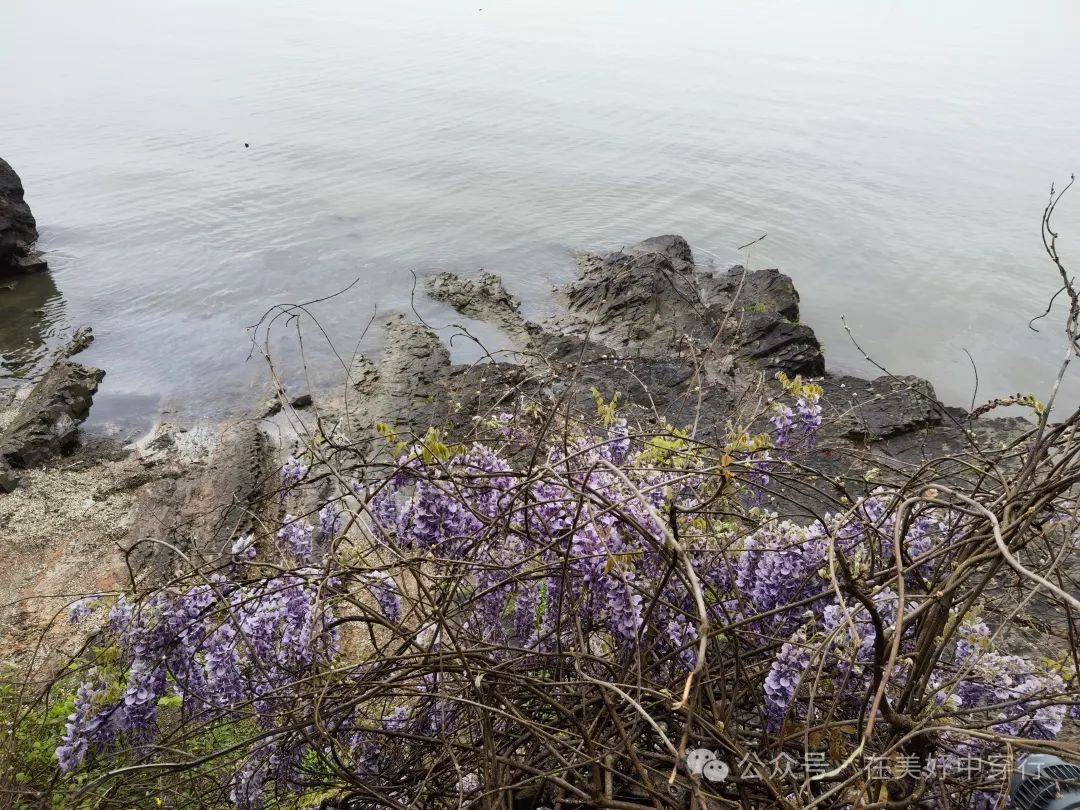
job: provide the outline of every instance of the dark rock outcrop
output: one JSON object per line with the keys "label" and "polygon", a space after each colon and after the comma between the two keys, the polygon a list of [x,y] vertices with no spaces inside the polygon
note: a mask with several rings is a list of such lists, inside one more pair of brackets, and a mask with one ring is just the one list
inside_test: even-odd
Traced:
{"label": "dark rock outcrop", "polygon": [[398,317],[386,323],[386,343],[381,363],[377,365],[363,357],[358,357],[350,374],[350,384],[357,392],[356,402],[350,410],[350,420],[355,430],[369,428],[377,423],[417,430],[422,426],[441,424],[449,412],[450,405],[444,383],[451,370],[449,351],[430,328]]}
{"label": "dark rock outcrop", "polygon": [[938,400],[931,384],[927,381],[913,376],[899,377],[882,377],[869,381],[849,376],[829,378],[824,385],[828,402],[836,414],[831,426],[847,438],[858,441],[878,441],[890,439],[913,431],[942,425],[947,411]]}
{"label": "dark rock outcrop", "polygon": [[476,279],[464,279],[452,273],[443,273],[427,279],[426,290],[431,297],[449,304],[458,312],[467,317],[487,322],[497,326],[518,345],[527,345],[529,340],[540,332],[539,328],[522,317],[518,300],[504,289],[500,277],[483,271]]}
{"label": "dark rock outcrop", "polygon": [[468,317],[483,320],[500,328],[518,347],[519,364],[498,362],[456,367],[436,334],[427,328],[398,317],[387,325],[385,351],[380,364],[359,357],[352,370],[352,385],[361,396],[350,404],[350,424],[359,436],[378,422],[391,424],[402,438],[422,435],[429,425],[443,425],[453,435],[464,436],[475,427],[475,416],[507,408],[520,398],[552,403],[564,401],[576,410],[594,409],[593,390],[608,400],[618,394],[623,405],[673,424],[696,424],[701,433],[723,430],[738,394],[777,372],[823,374],[824,362],[812,329],[798,323],[798,295],[789,279],[774,269],[750,272],[739,266],[720,274],[697,271],[690,248],[682,236],[659,236],[608,255],[580,255],[581,278],[561,291],[567,310],[539,324],[528,322],[497,276],[486,272],[473,279],[444,273],[427,280],[427,292]]}
{"label": "dark rock outcrop", "polygon": [[583,276],[563,289],[568,317],[555,319],[553,324],[558,330],[583,336],[614,349],[638,348],[646,355],[661,356],[684,353],[688,346],[728,348],[731,353],[767,370],[814,375],[824,374],[824,358],[812,329],[799,323],[798,295],[790,279],[774,269],[748,271],[739,265],[722,274],[697,271],[689,245],[681,236],[656,237],[609,255],[585,254],[578,259]]}
{"label": "dark rock outcrop", "polygon": [[[870,490],[879,476],[903,476],[929,458],[939,458],[1016,437],[1029,425],[1023,420],[970,420],[965,412],[945,408],[927,381],[914,377],[883,376],[871,381],[827,374],[820,345],[812,329],[799,321],[799,296],[790,278],[774,269],[749,271],[739,265],[725,272],[699,271],[685,239],[663,235],[607,255],[580,255],[581,278],[560,290],[566,311],[538,324],[528,322],[497,276],[487,273],[469,280],[446,272],[428,281],[428,292],[468,317],[488,321],[503,330],[518,347],[517,363],[451,364],[448,351],[431,329],[399,318],[388,324],[385,354],[380,365],[359,357],[351,377],[358,401],[349,403],[351,433],[363,443],[375,437],[374,423],[388,422],[400,439],[416,439],[434,424],[456,441],[471,435],[491,416],[524,400],[584,413],[595,409],[594,390],[607,400],[619,393],[621,407],[640,424],[663,422],[689,428],[697,440],[723,442],[731,416],[767,410],[769,399],[780,394],[777,372],[818,378],[825,390],[826,428],[818,447],[802,454],[799,461],[814,473],[805,480],[813,485],[795,491],[779,480],[773,485],[788,498],[787,507],[805,515],[842,507],[840,498]],[[759,429],[770,427],[763,417]]]}
{"label": "dark rock outcrop", "polygon": [[6,161],[0,158],[0,274],[7,272],[34,272],[46,269],[46,261],[32,248],[38,237],[36,222],[24,198],[23,185],[18,175]]}
{"label": "dark rock outcrop", "polygon": [[813,332],[808,326],[783,319],[776,312],[758,311],[748,311],[742,313],[736,328],[736,347],[739,355],[764,369],[811,376],[819,376],[825,373],[824,359],[818,342]]}
{"label": "dark rock outcrop", "polygon": [[106,373],[102,370],[70,361],[71,356],[89,344],[92,334],[87,330],[80,330],[70,345],[60,352],[52,364],[17,408],[14,416],[0,435],[0,460],[15,468],[31,467],[70,449],[77,440],[79,426],[88,416],[94,395]]}

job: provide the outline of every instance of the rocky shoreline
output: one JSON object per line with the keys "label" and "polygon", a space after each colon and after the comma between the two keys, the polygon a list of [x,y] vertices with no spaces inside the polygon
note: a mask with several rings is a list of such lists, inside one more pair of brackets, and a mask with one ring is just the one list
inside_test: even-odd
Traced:
{"label": "rocky shoreline", "polygon": [[[320,436],[376,453],[377,423],[389,424],[405,440],[436,425],[455,440],[473,436],[482,420],[525,400],[577,413],[595,412],[594,391],[608,401],[618,393],[623,414],[642,428],[663,423],[686,428],[700,441],[722,438],[730,415],[777,393],[777,372],[819,378],[825,393],[825,435],[819,450],[804,461],[822,479],[865,492],[871,470],[912,471],[924,461],[1010,440],[1030,425],[1022,419],[969,419],[968,413],[939,403],[929,382],[915,377],[881,377],[873,381],[830,374],[813,329],[799,320],[799,296],[791,279],[776,269],[749,270],[739,265],[721,273],[700,270],[685,239],[666,234],[607,255],[581,254],[579,279],[557,292],[563,311],[539,324],[523,318],[518,302],[492,273],[468,279],[448,272],[427,279],[427,293],[465,316],[490,323],[503,332],[514,350],[470,365],[452,364],[448,348],[427,325],[398,316],[385,324],[386,346],[379,360],[357,356],[342,390],[313,392],[313,399],[279,396],[247,418],[217,425],[159,426],[151,435],[128,447],[77,433],[104,373],[71,360],[93,337],[81,330],[34,384],[0,406],[0,493],[0,532],[9,562],[0,573],[1,622],[12,657],[39,655],[40,649],[62,650],[67,639],[58,616],[73,595],[154,583],[169,574],[180,558],[193,565],[221,558],[234,537],[264,520],[275,526],[276,471],[285,457]],[[23,273],[31,263],[34,223],[10,166],[0,163],[0,260]],[[829,506],[811,492],[788,492],[794,517],[818,514]]]}

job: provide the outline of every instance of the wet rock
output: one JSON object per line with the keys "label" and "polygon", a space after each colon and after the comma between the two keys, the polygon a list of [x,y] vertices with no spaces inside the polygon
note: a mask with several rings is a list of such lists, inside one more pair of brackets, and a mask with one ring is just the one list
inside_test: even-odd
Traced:
{"label": "wet rock", "polygon": [[91,345],[94,339],[92,328],[88,326],[83,326],[76,330],[69,342],[62,351],[63,356],[69,358],[83,351]]}
{"label": "wet rock", "polygon": [[[690,247],[682,237],[670,235],[650,239],[608,255],[586,254],[579,255],[580,279],[560,290],[566,310],[537,325],[527,322],[497,277],[487,273],[472,280],[445,273],[428,281],[428,291],[467,316],[491,322],[510,335],[521,350],[520,363],[533,374],[533,393],[549,402],[569,399],[573,407],[592,408],[593,387],[609,400],[617,391],[625,405],[638,407],[642,414],[710,431],[725,423],[737,393],[775,376],[777,371],[814,376],[824,374],[824,359],[813,330],[799,322],[799,296],[790,279],[775,269],[749,272],[739,265],[721,274],[697,270]],[[383,372],[373,366],[363,372],[369,381]],[[453,401],[463,398],[455,391]]]}
{"label": "wet rock", "polygon": [[664,236],[650,239],[626,249],[603,256],[584,254],[579,257],[581,279],[562,288],[568,317],[555,319],[544,326],[550,331],[561,331],[588,338],[616,350],[634,345],[654,354],[680,351],[687,337],[710,341],[715,333],[705,316],[701,293],[695,283],[694,267],[690,248],[681,236]]}
{"label": "wet rock", "polygon": [[764,312],[773,312],[790,321],[797,322],[799,318],[799,295],[791,279],[775,268],[749,272],[738,264],[717,280],[715,291],[735,304],[737,309],[748,310],[758,309]]}
{"label": "wet rock", "polygon": [[45,262],[31,247],[38,237],[36,222],[24,198],[24,190],[21,180],[12,167],[0,158],[0,272],[34,272],[45,268]]}
{"label": "wet rock", "polygon": [[386,324],[386,340],[382,359],[377,368],[367,358],[358,358],[349,377],[354,387],[362,386],[363,395],[350,415],[353,428],[360,433],[369,432],[376,423],[385,423],[408,432],[422,433],[428,426],[438,424],[448,414],[449,406],[442,383],[451,369],[449,351],[434,332],[425,326],[410,322],[399,316]]}
{"label": "wet rock", "polygon": [[256,418],[262,419],[272,417],[280,413],[283,407],[281,399],[277,396],[273,396],[267,398],[262,405],[257,408],[255,412]]}
{"label": "wet rock", "polygon": [[659,256],[669,261],[676,272],[685,273],[694,272],[694,260],[690,246],[683,237],[676,235],[662,235],[648,238],[622,251],[623,255],[628,255],[638,258]]}
{"label": "wet rock", "polygon": [[41,252],[28,248],[24,248],[25,254],[15,256],[12,261],[12,268],[17,271],[26,274],[43,272],[48,269],[48,264]]}
{"label": "wet rock", "polygon": [[529,339],[539,331],[539,327],[523,318],[521,314],[519,301],[506,290],[498,276],[485,272],[475,279],[464,278],[452,273],[446,272],[428,279],[425,286],[428,293],[432,298],[449,304],[458,312],[465,316],[490,323],[498,327],[519,345],[526,345]]}
{"label": "wet rock", "polygon": [[972,421],[964,410],[944,408],[940,424],[923,427],[914,426],[910,429],[894,435],[880,444],[882,450],[895,458],[917,465],[931,460],[978,451],[989,451],[1000,450],[1032,429],[1032,423],[1021,417],[983,418]]}
{"label": "wet rock", "polygon": [[668,358],[715,352],[719,347],[772,376],[776,371],[814,376],[824,374],[824,358],[813,330],[799,322],[799,296],[790,279],[775,269],[749,272],[739,265],[722,274],[697,271],[690,248],[682,237],[663,235],[606,256],[587,254],[580,256],[581,278],[563,289],[568,313],[544,325],[550,331],[580,336],[620,351],[632,347],[645,355]]}
{"label": "wet rock", "polygon": [[825,364],[819,341],[811,328],[799,322],[799,296],[791,279],[776,269],[749,271],[737,265],[718,277],[704,273],[713,302],[709,309],[709,316],[722,330],[721,341],[731,345],[736,354],[771,375],[779,371],[810,376],[819,376],[825,373]]}
{"label": "wet rock", "polygon": [[736,328],[737,351],[742,357],[752,361],[757,367],[770,372],[784,372],[790,374],[800,374],[813,377],[820,376],[825,373],[825,364],[820,345],[812,329],[805,325],[780,318],[773,312],[744,312]]}
{"label": "wet rock", "polygon": [[880,441],[893,438],[906,433],[942,425],[946,412],[929,381],[913,376],[899,377],[883,376],[869,382],[855,377],[843,376],[824,380],[825,399],[831,408],[837,410],[836,428],[847,438],[859,441]]}
{"label": "wet rock", "polygon": [[[939,402],[930,383],[915,377],[883,377],[870,381],[848,376],[827,376],[823,353],[812,328],[800,322],[799,295],[791,279],[776,269],[749,271],[739,265],[723,272],[700,271],[684,238],[663,235],[607,255],[585,254],[579,257],[580,278],[560,291],[566,311],[535,325],[522,318],[517,302],[489,272],[470,280],[446,272],[428,281],[428,292],[465,315],[500,326],[518,344],[517,362],[452,366],[447,349],[428,328],[398,318],[388,326],[386,352],[380,365],[358,357],[350,376],[353,390],[360,394],[350,426],[371,438],[375,421],[391,424],[400,439],[415,439],[435,425],[457,442],[476,434],[490,417],[523,401],[579,413],[595,412],[594,391],[608,402],[618,393],[624,415],[644,427],[661,422],[688,428],[698,440],[724,442],[729,419],[743,412],[761,412],[778,392],[777,371],[823,379],[826,425],[821,444],[799,459],[812,472],[798,491],[789,491],[785,509],[804,516],[845,508],[843,498],[868,493],[883,476],[904,474],[927,460],[1013,439],[1028,424],[985,419],[973,424],[963,412],[952,412]],[[941,474],[963,474],[960,465]],[[760,430],[770,428],[763,416]]]}
{"label": "wet rock", "polygon": [[61,355],[52,365],[21,404],[0,438],[0,457],[15,467],[28,467],[38,464],[52,456],[70,449],[77,440],[79,426],[87,417],[96,391],[106,372],[102,370],[75,363]]}

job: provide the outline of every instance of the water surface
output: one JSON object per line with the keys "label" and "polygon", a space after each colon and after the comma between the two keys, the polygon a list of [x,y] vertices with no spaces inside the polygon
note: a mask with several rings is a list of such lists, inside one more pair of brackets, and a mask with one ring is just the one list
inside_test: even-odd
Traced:
{"label": "water surface", "polygon": [[[1051,268],[1041,256],[1038,219],[1050,185],[1080,166],[1080,72],[1075,54],[1080,10],[1073,2],[702,2],[631,0],[616,2],[188,0],[173,4],[128,0],[5,0],[0,11],[0,153],[22,174],[53,269],[52,277],[0,295],[0,355],[22,360],[59,341],[73,325],[92,323],[99,338],[85,358],[109,371],[94,413],[98,423],[173,409],[208,417],[244,410],[266,383],[266,365],[251,359],[248,326],[273,304],[306,301],[360,283],[313,310],[342,353],[378,346],[378,329],[360,339],[370,316],[409,309],[415,272],[494,270],[534,313],[548,306],[550,287],[573,276],[572,250],[611,248],[666,231],[684,234],[701,259],[724,266],[747,258],[735,248],[767,232],[748,258],[753,266],[778,266],[793,276],[803,297],[803,318],[819,332],[832,369],[868,370],[845,332],[841,315],[874,358],[896,372],[926,375],[950,404],[971,401],[975,359],[983,396],[1049,388],[1063,346],[1053,319],[1039,335],[1026,327],[1056,289]],[[1059,219],[1066,257],[1080,255],[1080,191]],[[335,364],[308,328],[314,375],[329,379]],[[416,309],[435,325],[461,319],[418,295]],[[295,372],[295,355],[281,349],[284,373]],[[1063,394],[1073,404],[1080,398],[1080,385]]]}

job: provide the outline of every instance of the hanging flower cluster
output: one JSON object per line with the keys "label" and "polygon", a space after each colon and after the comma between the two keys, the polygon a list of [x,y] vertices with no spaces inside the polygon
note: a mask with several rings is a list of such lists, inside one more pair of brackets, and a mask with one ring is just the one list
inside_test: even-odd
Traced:
{"label": "hanging flower cluster", "polygon": [[[277,533],[277,556],[268,567],[251,536],[236,540],[228,570],[184,591],[162,590],[134,603],[121,598],[112,608],[100,662],[83,677],[57,758],[63,771],[74,772],[91,752],[107,753],[123,743],[152,756],[163,727],[160,709],[168,696],[178,699],[183,719],[251,718],[259,731],[230,782],[230,797],[237,808],[261,808],[270,789],[304,791],[307,757],[328,757],[342,780],[385,785],[386,795],[406,805],[420,798],[393,777],[395,763],[422,763],[449,740],[473,747],[513,728],[510,708],[480,724],[475,709],[486,698],[483,676],[447,662],[478,661],[571,700],[570,682],[633,667],[637,681],[677,696],[692,673],[731,672],[734,660],[757,699],[741,708],[743,722],[775,737],[838,720],[862,719],[880,686],[886,707],[908,699],[918,625],[902,619],[921,610],[953,568],[966,524],[944,508],[923,509],[900,525],[903,559],[895,560],[896,499],[883,489],[842,513],[803,526],[762,513],[749,531],[725,514],[759,485],[773,459],[812,443],[821,422],[820,389],[797,379],[784,382],[793,403],[775,406],[770,436],[739,434],[715,457],[676,431],[633,438],[611,404],[600,402],[600,428],[547,446],[523,469],[489,445],[449,446],[434,432],[403,451],[396,470],[322,506],[314,525],[288,513]],[[948,715],[1013,736],[1052,740],[1069,709],[1064,680],[1050,667],[998,652],[985,623],[956,613],[949,618],[950,639],[926,689],[925,716]],[[957,719],[942,732],[943,756],[958,756],[973,744]],[[378,649],[361,655],[337,629],[345,620],[364,626]],[[410,696],[396,705],[364,697],[372,683],[395,683]],[[528,432],[507,413],[495,421],[507,443]],[[477,794],[480,776],[473,772],[457,774],[458,796]],[[308,470],[291,458],[281,480],[293,488]],[[366,545],[342,533],[353,511],[361,520]],[[843,584],[847,576],[865,584],[860,600]],[[903,567],[903,605],[891,574]],[[884,668],[884,651],[895,642],[899,654]]]}

